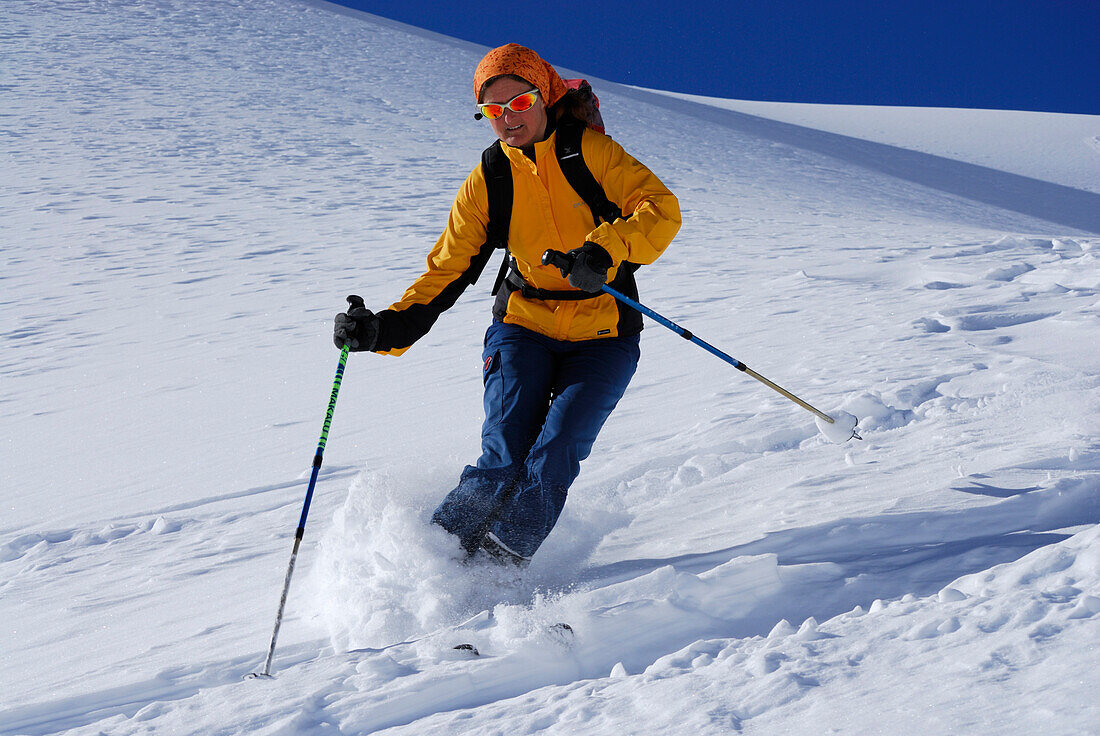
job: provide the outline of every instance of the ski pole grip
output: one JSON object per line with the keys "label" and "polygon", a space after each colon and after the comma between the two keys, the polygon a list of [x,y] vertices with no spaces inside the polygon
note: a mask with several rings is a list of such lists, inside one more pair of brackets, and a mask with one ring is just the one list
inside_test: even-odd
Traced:
{"label": "ski pole grip", "polygon": [[349,313],[351,309],[361,308],[365,309],[365,305],[364,301],[360,296],[356,295],[350,295],[345,299],[349,304]]}
{"label": "ski pole grip", "polygon": [[567,277],[573,265],[573,260],[567,255],[561,252],[549,249],[543,253],[541,260],[543,265],[551,265],[559,269],[563,278]]}

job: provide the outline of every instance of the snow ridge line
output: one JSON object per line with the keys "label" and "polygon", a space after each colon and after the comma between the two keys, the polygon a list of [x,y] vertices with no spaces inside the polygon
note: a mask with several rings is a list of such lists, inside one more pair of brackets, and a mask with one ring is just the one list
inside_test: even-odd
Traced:
{"label": "snow ridge line", "polygon": [[747,134],[814,152],[955,196],[1012,211],[1091,234],[1100,234],[1100,194],[944,157],[729,110],[661,93],[600,80],[600,88],[607,88],[632,99],[668,109]]}

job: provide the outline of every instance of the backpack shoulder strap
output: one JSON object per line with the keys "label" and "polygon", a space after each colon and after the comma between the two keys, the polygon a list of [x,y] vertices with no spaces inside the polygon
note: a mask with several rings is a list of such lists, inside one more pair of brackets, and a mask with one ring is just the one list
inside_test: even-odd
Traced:
{"label": "backpack shoulder strap", "polygon": [[510,163],[498,140],[482,153],[482,167],[487,187],[488,201],[487,249],[504,249],[505,255],[491,293],[495,296],[506,275],[509,259],[507,251],[511,214],[513,202],[513,184]]}
{"label": "backpack shoulder strap", "polygon": [[497,248],[506,248],[508,239],[513,197],[513,185],[510,163],[498,140],[482,153],[482,167],[488,193],[488,209],[489,221],[487,229],[487,240]]}
{"label": "backpack shoulder strap", "polygon": [[600,184],[595,179],[583,158],[581,147],[582,138],[587,125],[570,116],[565,116],[558,123],[556,143],[556,155],[561,169],[570,185],[588,206],[592,213],[597,226],[603,221],[612,222],[623,217],[620,207],[609,200]]}

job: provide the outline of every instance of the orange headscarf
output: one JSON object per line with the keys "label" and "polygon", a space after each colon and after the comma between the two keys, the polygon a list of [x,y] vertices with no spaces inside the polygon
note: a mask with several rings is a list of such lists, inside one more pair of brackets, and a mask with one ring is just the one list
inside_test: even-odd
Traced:
{"label": "orange headscarf", "polygon": [[532,50],[514,43],[510,43],[492,50],[479,62],[474,75],[474,89],[476,101],[480,102],[482,89],[489,80],[502,75],[514,75],[522,78],[535,86],[538,90],[546,106],[551,106],[566,93],[566,86],[552,66]]}

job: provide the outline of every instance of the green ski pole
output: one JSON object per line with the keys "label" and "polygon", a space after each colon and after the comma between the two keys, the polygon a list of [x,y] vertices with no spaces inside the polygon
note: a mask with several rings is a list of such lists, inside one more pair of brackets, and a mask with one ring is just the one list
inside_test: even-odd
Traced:
{"label": "green ski pole", "polygon": [[[320,438],[313,461],[311,474],[298,526],[295,534],[292,551],[284,582],[275,623],[263,670],[259,673],[250,673],[249,678],[271,678],[271,668],[274,654],[287,600],[290,583],[302,539],[309,510],[329,433],[339,391],[349,352],[349,348],[346,344],[342,349]],[[352,308],[365,306],[361,297],[352,295],[346,298]]]}

